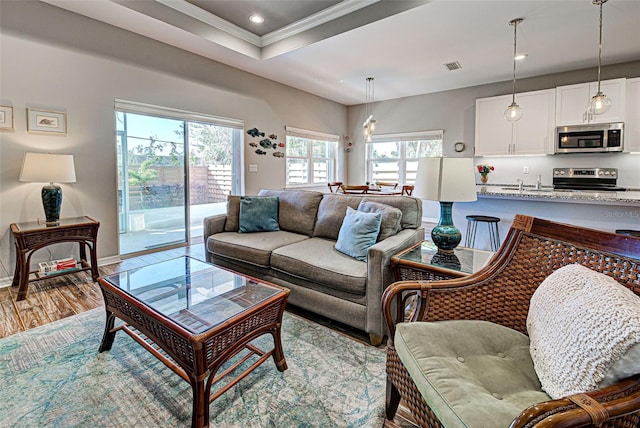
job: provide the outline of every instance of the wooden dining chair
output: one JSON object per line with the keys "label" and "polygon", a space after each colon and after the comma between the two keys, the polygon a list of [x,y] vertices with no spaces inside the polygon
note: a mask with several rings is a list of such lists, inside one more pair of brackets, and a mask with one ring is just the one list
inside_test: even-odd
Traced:
{"label": "wooden dining chair", "polygon": [[348,193],[353,194],[366,194],[368,191],[369,187],[366,185],[348,185],[341,184],[340,189],[343,193],[348,194]]}
{"label": "wooden dining chair", "polygon": [[334,181],[336,182],[329,182],[328,185],[329,188],[331,193],[334,193],[334,187],[336,192],[340,189],[340,187],[343,183],[339,181]]}
{"label": "wooden dining chair", "polygon": [[402,188],[402,193],[400,194],[404,195],[411,196],[414,189],[414,185],[403,185]]}
{"label": "wooden dining chair", "polygon": [[376,184],[381,188],[391,188],[394,190],[398,187],[398,183],[396,182],[391,182],[377,181]]}

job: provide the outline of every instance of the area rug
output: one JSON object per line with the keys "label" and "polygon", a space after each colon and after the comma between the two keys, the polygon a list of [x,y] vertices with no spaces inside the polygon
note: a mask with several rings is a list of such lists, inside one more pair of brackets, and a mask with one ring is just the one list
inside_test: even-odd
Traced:
{"label": "area rug", "polygon": [[[104,326],[104,310],[100,308],[0,340],[0,427],[42,426],[53,427],[189,427],[191,420],[192,391],[189,385],[125,334],[117,333],[111,352],[97,353]],[[383,350],[360,343],[325,327],[286,312],[283,322],[283,345],[289,369],[280,374],[271,358],[210,405],[211,426],[224,427],[382,427],[384,420],[385,371],[385,354]],[[264,336],[262,345],[265,350],[273,343],[270,336]]]}

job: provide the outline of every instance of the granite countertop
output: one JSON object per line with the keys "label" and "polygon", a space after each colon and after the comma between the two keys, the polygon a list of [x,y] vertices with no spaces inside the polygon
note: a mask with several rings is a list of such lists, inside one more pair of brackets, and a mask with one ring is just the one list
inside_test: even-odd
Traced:
{"label": "granite countertop", "polygon": [[498,184],[489,184],[485,185],[476,185],[478,198],[521,199],[555,202],[586,203],[611,203],[627,205],[640,205],[640,189],[629,189],[625,191],[595,191],[555,190],[551,187],[547,187],[543,186],[540,190],[536,190],[533,186],[524,186],[521,192],[516,185]]}

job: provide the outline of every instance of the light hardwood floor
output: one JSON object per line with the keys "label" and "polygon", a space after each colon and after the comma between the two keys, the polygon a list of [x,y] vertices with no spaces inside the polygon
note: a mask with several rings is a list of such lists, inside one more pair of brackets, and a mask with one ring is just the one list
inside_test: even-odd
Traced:
{"label": "light hardwood floor", "polygon": [[[0,338],[33,328],[96,308],[104,306],[99,284],[92,282],[90,272],[86,271],[31,283],[25,300],[16,301],[17,288],[11,287],[0,288]],[[184,255],[204,260],[204,247],[201,243],[187,247],[163,251],[122,260],[118,263],[99,267],[100,275],[106,275],[139,267]],[[288,306],[287,310],[327,326],[356,340],[367,342],[368,335],[314,315],[304,310]],[[394,421],[385,421],[384,428],[404,428],[413,426],[408,410],[401,404]]]}

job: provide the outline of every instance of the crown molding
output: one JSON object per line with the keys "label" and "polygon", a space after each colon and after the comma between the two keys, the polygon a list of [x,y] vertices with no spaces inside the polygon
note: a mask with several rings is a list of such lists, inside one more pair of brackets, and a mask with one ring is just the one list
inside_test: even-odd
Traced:
{"label": "crown molding", "polygon": [[155,0],[156,2],[200,21],[217,29],[261,48],[296,35],[376,3],[382,0],[345,0],[335,5],[260,37],[228,21],[206,11],[184,0]]}
{"label": "crown molding", "polygon": [[262,47],[262,38],[232,23],[206,11],[184,0],[155,0],[156,2],[175,10],[200,21],[226,33],[234,37],[241,39],[258,47]]}
{"label": "crown molding", "polygon": [[381,0],[344,0],[342,2],[304,18],[291,24],[269,33],[262,36],[261,47],[267,46],[274,43],[288,38],[336,19],[358,10],[365,8],[380,1]]}

